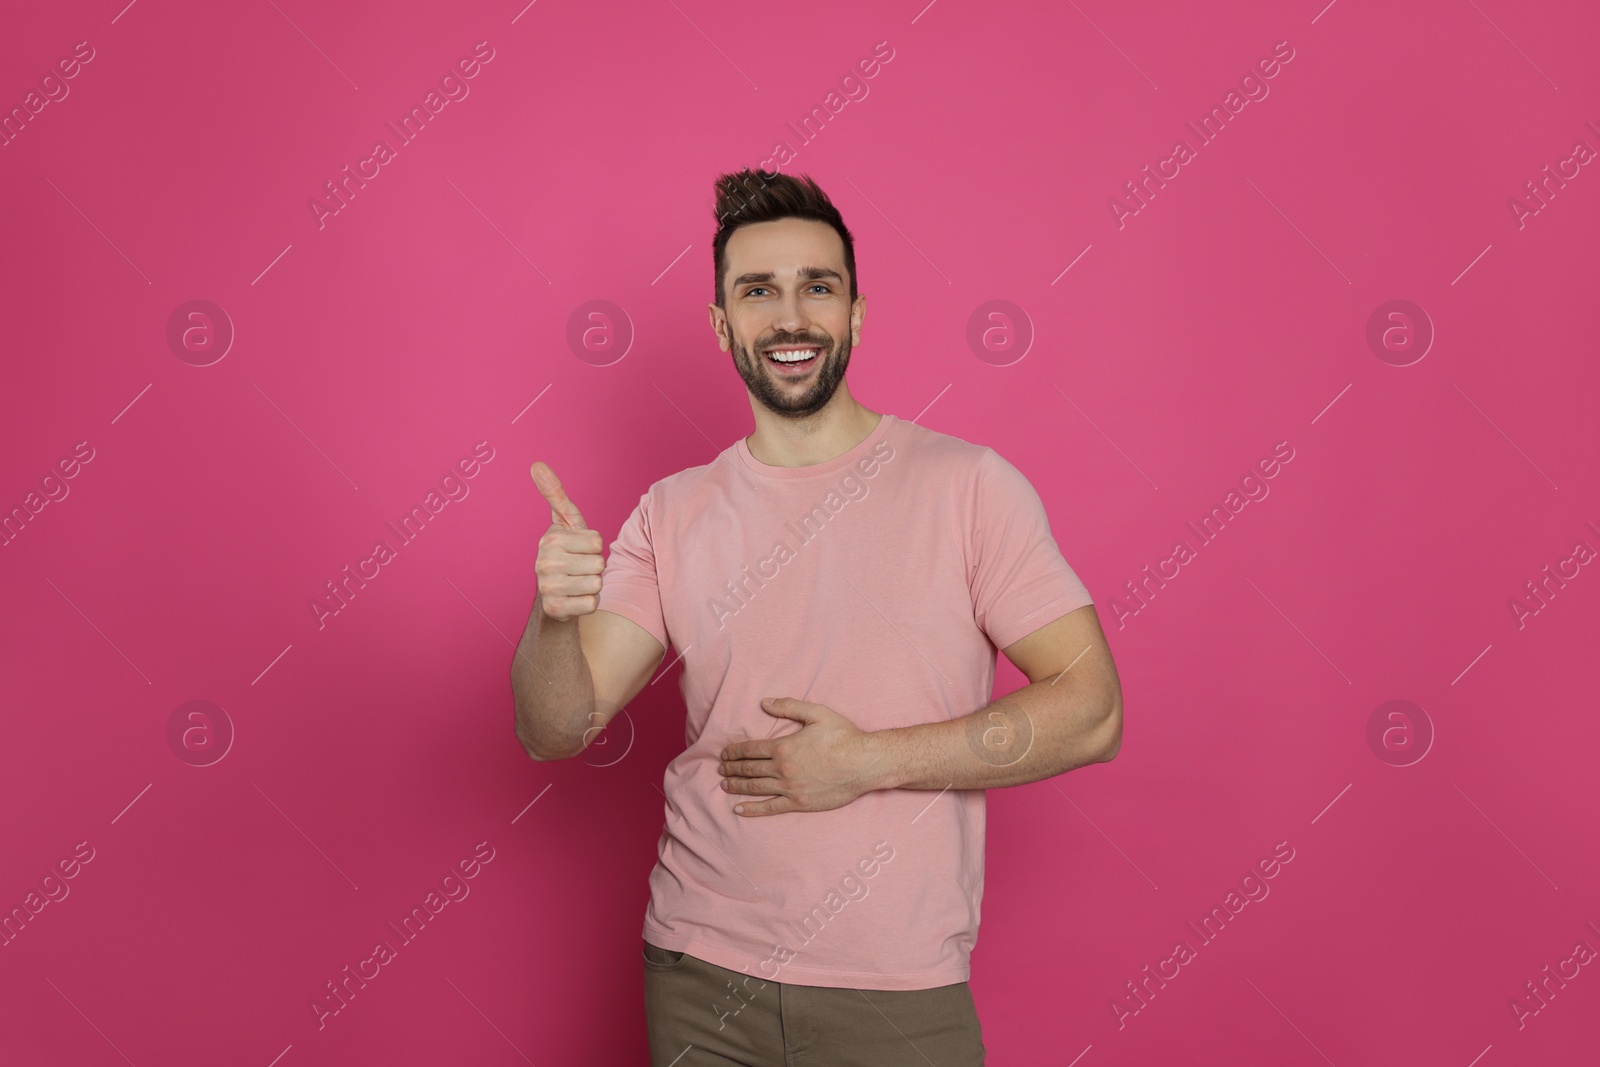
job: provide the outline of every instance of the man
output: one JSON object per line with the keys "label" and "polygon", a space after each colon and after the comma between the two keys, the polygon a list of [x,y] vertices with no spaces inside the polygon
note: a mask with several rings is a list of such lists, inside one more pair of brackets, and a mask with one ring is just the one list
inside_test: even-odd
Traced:
{"label": "man", "polygon": [[[642,935],[647,1027],[653,1065],[981,1065],[985,1051],[968,981],[983,888],[985,789],[1031,782],[1116,756],[1122,731],[1120,683],[1088,593],[1059,552],[1037,493],[997,452],[863,407],[844,382],[852,347],[860,342],[865,298],[857,293],[852,237],[829,198],[810,179],[743,172],[719,178],[711,327],[748,388],[756,429],[705,464],[656,481],[640,499],[602,563],[602,535],[589,529],[548,466],[535,462],[531,475],[552,508],[552,526],[539,542],[536,601],[512,667],[518,740],[535,760],[575,756],[646,685],[671,645],[681,658],[687,746],[665,770],[666,812]],[[998,648],[1031,683],[990,705]]]}

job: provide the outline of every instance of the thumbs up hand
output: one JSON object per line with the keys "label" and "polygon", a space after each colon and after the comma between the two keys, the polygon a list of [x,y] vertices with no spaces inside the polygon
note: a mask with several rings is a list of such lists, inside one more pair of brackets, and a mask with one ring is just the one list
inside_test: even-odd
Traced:
{"label": "thumbs up hand", "polygon": [[603,539],[599,532],[588,528],[577,508],[568,497],[553,470],[541,461],[535,461],[529,471],[538,489],[551,506],[552,525],[540,538],[535,568],[540,602],[547,616],[559,622],[597,611],[603,567]]}

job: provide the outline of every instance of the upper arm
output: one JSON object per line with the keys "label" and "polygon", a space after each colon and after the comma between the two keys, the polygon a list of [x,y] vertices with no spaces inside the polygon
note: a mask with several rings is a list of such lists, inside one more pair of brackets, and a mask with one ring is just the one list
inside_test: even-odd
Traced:
{"label": "upper arm", "polygon": [[1120,680],[1093,604],[1086,604],[1035,630],[1004,648],[1002,653],[1033,683],[1048,680],[1052,686],[1072,687],[1071,691],[1088,694],[1104,702],[1108,710],[1108,730],[1112,739],[1110,749],[1113,757],[1120,746],[1122,711]]}
{"label": "upper arm", "polygon": [[609,610],[599,610],[579,618],[580,645],[590,670],[599,721],[592,725],[602,726],[643,689],[665,654],[665,646],[643,627],[625,616]]}
{"label": "upper arm", "polygon": [[612,542],[602,573],[597,610],[579,618],[580,645],[589,664],[596,700],[597,726],[604,724],[637,695],[648,682],[656,665],[663,659],[670,639],[665,621],[655,550],[656,533],[652,520],[653,494],[644,493]]}

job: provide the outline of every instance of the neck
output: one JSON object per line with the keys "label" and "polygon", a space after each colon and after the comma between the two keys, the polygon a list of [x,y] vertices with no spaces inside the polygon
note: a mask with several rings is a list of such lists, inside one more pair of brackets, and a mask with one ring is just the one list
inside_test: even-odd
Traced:
{"label": "neck", "polygon": [[877,427],[883,415],[865,408],[851,397],[842,387],[822,410],[803,418],[791,418],[775,413],[752,400],[756,424],[755,433],[746,438],[746,446],[755,459],[771,466],[794,467],[814,465],[842,455],[861,442]]}

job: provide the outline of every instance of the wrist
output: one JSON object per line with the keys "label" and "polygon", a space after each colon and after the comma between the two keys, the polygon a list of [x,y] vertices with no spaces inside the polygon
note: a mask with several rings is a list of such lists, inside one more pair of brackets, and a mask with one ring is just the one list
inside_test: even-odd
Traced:
{"label": "wrist", "polygon": [[900,787],[899,769],[895,756],[895,730],[887,729],[863,733],[863,766],[862,779],[865,785],[864,792]]}

